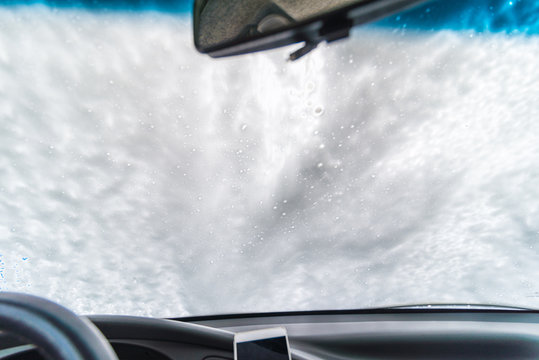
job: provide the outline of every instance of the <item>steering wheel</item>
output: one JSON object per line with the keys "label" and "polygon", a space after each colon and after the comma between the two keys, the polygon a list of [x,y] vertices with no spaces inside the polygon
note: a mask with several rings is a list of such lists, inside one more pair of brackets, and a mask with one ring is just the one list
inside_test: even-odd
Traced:
{"label": "steering wheel", "polygon": [[41,350],[46,358],[57,360],[119,360],[109,343],[103,335],[88,319],[79,317],[67,309],[55,303],[36,296],[19,293],[0,292],[0,330],[11,334],[37,346],[38,350]]}

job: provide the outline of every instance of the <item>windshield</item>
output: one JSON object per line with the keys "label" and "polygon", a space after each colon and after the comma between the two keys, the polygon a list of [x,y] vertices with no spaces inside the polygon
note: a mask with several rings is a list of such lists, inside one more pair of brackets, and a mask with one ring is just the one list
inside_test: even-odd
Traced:
{"label": "windshield", "polygon": [[539,307],[539,69],[539,2],[535,1],[437,1],[353,31],[351,38],[319,48],[296,62],[284,61],[295,46],[268,52],[216,60],[194,51],[189,2],[172,4],[74,3],[32,4],[2,1],[0,16],[0,291],[23,291],[46,297],[83,314],[102,313],[161,316],[176,316],[241,312],[364,308],[427,303],[471,303]]}

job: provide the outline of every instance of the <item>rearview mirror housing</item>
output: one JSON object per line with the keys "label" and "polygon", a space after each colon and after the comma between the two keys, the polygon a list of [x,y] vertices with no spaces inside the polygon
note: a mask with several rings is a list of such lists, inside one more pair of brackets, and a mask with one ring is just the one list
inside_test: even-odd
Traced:
{"label": "rearview mirror housing", "polygon": [[291,54],[290,60],[294,60],[306,54],[322,42],[329,42],[348,37],[351,27],[372,22],[426,1],[427,0],[195,0],[193,16],[194,43],[199,52],[215,57],[222,57],[242,54],[271,49],[295,43],[304,42],[304,47]]}

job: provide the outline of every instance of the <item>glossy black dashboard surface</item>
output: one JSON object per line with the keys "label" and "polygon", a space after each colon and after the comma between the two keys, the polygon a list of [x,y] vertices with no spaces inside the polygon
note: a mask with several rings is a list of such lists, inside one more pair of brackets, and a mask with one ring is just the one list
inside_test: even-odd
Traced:
{"label": "glossy black dashboard surface", "polygon": [[438,309],[416,308],[414,309],[390,309],[343,312],[335,311],[308,313],[269,314],[265,316],[249,315],[242,319],[225,316],[210,318],[191,318],[191,320],[203,325],[221,328],[232,332],[250,330],[269,326],[282,325],[286,326],[289,336],[294,359],[471,359],[539,359],[539,313],[535,311],[501,309]]}
{"label": "glossy black dashboard surface", "polygon": [[[115,316],[90,316],[92,320],[112,344],[120,359],[189,359],[206,360],[233,359],[232,347],[234,332],[284,325],[287,329],[294,360],[348,359],[539,359],[539,313],[535,311],[520,310],[434,309],[384,309],[386,310],[352,311],[306,312],[263,314],[229,315],[206,317],[195,317],[171,320]],[[2,359],[40,359],[39,355],[30,350],[11,355]],[[0,344],[5,344],[6,337],[0,336]]]}

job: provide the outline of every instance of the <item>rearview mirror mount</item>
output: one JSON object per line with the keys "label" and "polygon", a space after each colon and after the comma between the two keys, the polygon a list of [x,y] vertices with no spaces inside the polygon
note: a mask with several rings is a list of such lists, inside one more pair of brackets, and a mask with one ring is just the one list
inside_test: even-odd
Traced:
{"label": "rearview mirror mount", "polygon": [[321,42],[329,42],[348,37],[352,27],[372,22],[426,1],[427,0],[195,0],[193,13],[194,43],[198,51],[214,57],[222,57],[242,54],[271,49],[295,43],[303,42],[304,46],[291,54],[289,60],[295,60],[313,50]]}

